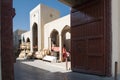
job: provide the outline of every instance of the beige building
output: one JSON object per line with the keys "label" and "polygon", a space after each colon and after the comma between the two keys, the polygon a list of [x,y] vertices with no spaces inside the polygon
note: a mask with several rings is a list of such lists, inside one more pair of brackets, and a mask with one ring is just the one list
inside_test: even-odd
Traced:
{"label": "beige building", "polygon": [[59,48],[59,56],[60,54],[59,58],[61,61],[62,57],[62,49],[63,45],[66,45],[66,48],[68,52],[70,49],[70,40],[71,36],[70,31],[70,15],[65,16],[61,18],[60,19],[60,15],[59,11],[49,7],[42,4],[40,4],[32,10],[30,12],[30,31],[27,32],[22,34],[21,37],[22,43],[26,43],[29,38],[30,44],[30,51],[31,53],[35,52],[39,52],[45,49],[49,50],[50,52],[51,50],[51,46],[52,48],[53,43],[55,43],[56,47]]}
{"label": "beige building", "polygon": [[59,11],[49,7],[42,4],[39,4],[38,6],[33,9],[30,13],[30,25],[31,39],[31,49],[32,53],[34,51],[33,48],[33,47],[37,47],[38,52],[39,51],[43,49],[44,47],[44,25],[49,22],[59,18],[60,16]]}

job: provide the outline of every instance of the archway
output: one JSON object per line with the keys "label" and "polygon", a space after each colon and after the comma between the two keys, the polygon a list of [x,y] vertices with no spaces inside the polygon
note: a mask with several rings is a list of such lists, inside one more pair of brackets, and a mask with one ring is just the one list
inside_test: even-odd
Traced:
{"label": "archway", "polygon": [[25,39],[23,35],[22,42],[25,43]]}
{"label": "archway", "polygon": [[52,44],[50,45],[59,46],[59,34],[57,30],[55,28],[51,33],[50,35]]}
{"label": "archway", "polygon": [[70,31],[70,27],[66,25],[63,29],[62,32],[62,46],[65,45],[66,45],[66,50],[69,51],[70,51],[70,48],[71,44],[70,46],[71,36]]}
{"label": "archway", "polygon": [[32,44],[33,48],[33,51],[38,51],[38,27],[36,23],[34,23],[32,29],[32,36],[33,46]]}
{"label": "archway", "polygon": [[28,38],[27,37],[26,42],[30,42],[30,38]]}

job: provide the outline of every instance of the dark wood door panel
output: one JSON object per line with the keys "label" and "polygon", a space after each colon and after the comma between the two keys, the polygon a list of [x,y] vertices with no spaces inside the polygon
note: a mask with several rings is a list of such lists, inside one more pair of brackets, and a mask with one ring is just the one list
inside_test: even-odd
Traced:
{"label": "dark wood door panel", "polygon": [[[98,1],[93,4],[92,4],[85,6],[81,7],[83,6],[79,7],[78,11],[79,9],[79,11],[71,13],[71,16],[72,20],[71,18],[72,23],[72,27],[77,25],[89,23],[98,21],[99,20],[103,19],[103,8],[102,10],[103,4],[99,1],[101,0],[98,0]],[[73,19],[74,18],[76,19]]]}
{"label": "dark wood door panel", "polygon": [[103,56],[89,56],[88,59],[88,70],[92,72],[90,73],[95,73],[101,75],[105,75],[105,67],[103,67],[103,66],[105,62],[104,63],[105,60]]}
{"label": "dark wood door panel", "polygon": [[83,25],[79,25],[75,27],[73,27],[72,26],[71,31],[73,34],[71,34],[72,36],[72,38],[78,37],[76,38],[81,37],[88,37],[92,36],[90,37],[95,36],[100,36],[104,34],[104,28],[102,23],[101,25],[102,21],[96,21],[98,22],[87,23]]}
{"label": "dark wood door panel", "polygon": [[90,56],[98,56],[96,57],[101,56],[101,57],[104,56],[104,44],[103,37],[99,38],[93,38],[88,40],[87,49],[87,53],[88,51],[87,55]]}
{"label": "dark wood door panel", "polygon": [[[79,67],[81,69],[88,70],[92,72],[98,71],[96,72],[103,73],[100,71],[105,71],[100,69],[102,68],[103,70],[103,67],[99,67],[105,64],[104,59],[104,47],[103,43],[104,43],[102,39],[102,37],[98,37],[100,38],[88,38],[76,40],[72,40],[74,41],[74,45],[72,46],[74,55],[74,65],[77,65],[73,67],[77,68]],[[97,64],[99,63],[100,65]],[[73,48],[74,47],[76,48]]]}
{"label": "dark wood door panel", "polygon": [[80,6],[80,7],[77,8],[77,11],[75,11],[72,13],[71,14],[72,27],[71,28],[71,48],[72,62],[71,60],[72,65],[72,69],[76,71],[76,70],[82,72],[101,75],[106,75],[111,71],[106,71],[109,70],[105,68],[110,64],[107,63],[109,58],[107,57],[110,50],[107,49],[110,47],[106,45],[110,44],[106,42],[109,40],[110,37],[105,37],[110,35],[110,31],[105,29],[109,29],[110,26],[105,26],[108,24],[106,20],[107,20],[106,17],[107,11],[105,11],[106,9],[106,5],[108,0],[93,0],[97,2],[92,3],[88,3]]}
{"label": "dark wood door panel", "polygon": [[[71,45],[71,47],[75,47],[74,49],[72,49],[72,51],[74,54],[71,55],[75,57],[72,60],[73,62],[72,63],[74,63],[74,68],[78,68],[79,67],[80,69],[86,69],[87,68],[87,65],[86,65],[86,59],[87,59],[86,53],[87,54],[87,51],[86,51],[86,41],[85,40],[74,40],[74,41],[72,41],[75,44]],[[75,46],[76,46],[76,47]]]}

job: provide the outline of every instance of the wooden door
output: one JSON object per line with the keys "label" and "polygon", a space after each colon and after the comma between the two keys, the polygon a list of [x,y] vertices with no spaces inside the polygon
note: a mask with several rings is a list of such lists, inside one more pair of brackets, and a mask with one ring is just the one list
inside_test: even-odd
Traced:
{"label": "wooden door", "polygon": [[77,71],[87,73],[102,75],[110,75],[110,65],[111,67],[110,60],[110,55],[111,51],[110,50],[111,46],[110,31],[111,30],[110,25],[108,25],[110,21],[109,14],[110,9],[109,6],[111,5],[108,5],[110,0],[92,0],[87,3],[81,4],[76,10],[72,10],[71,17],[72,26],[71,29],[71,45],[72,65],[72,69],[73,71]]}

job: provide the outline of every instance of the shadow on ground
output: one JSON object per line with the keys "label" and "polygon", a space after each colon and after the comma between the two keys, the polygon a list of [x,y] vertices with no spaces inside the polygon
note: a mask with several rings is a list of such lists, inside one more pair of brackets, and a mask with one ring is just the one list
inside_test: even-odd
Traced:
{"label": "shadow on ground", "polygon": [[[40,68],[36,68],[38,67],[31,66],[27,64],[21,63],[27,60],[24,60],[20,61],[16,61],[16,64],[15,62],[14,66],[15,80],[113,80],[113,78],[109,77],[104,77],[92,75],[85,74],[73,72],[66,72],[68,71],[64,72],[60,71],[61,69],[57,68],[60,70],[56,72],[53,71],[53,72],[50,71],[46,69],[47,70]],[[45,65],[48,69],[48,67],[51,68],[53,70],[57,69],[56,68],[50,65],[41,64],[41,66]]]}
{"label": "shadow on ground", "polygon": [[65,80],[64,77],[65,79],[64,74],[65,73],[58,72],[54,72],[54,73],[49,71],[38,68],[25,64],[24,64],[20,62],[16,62],[14,67],[15,79],[16,80]]}

